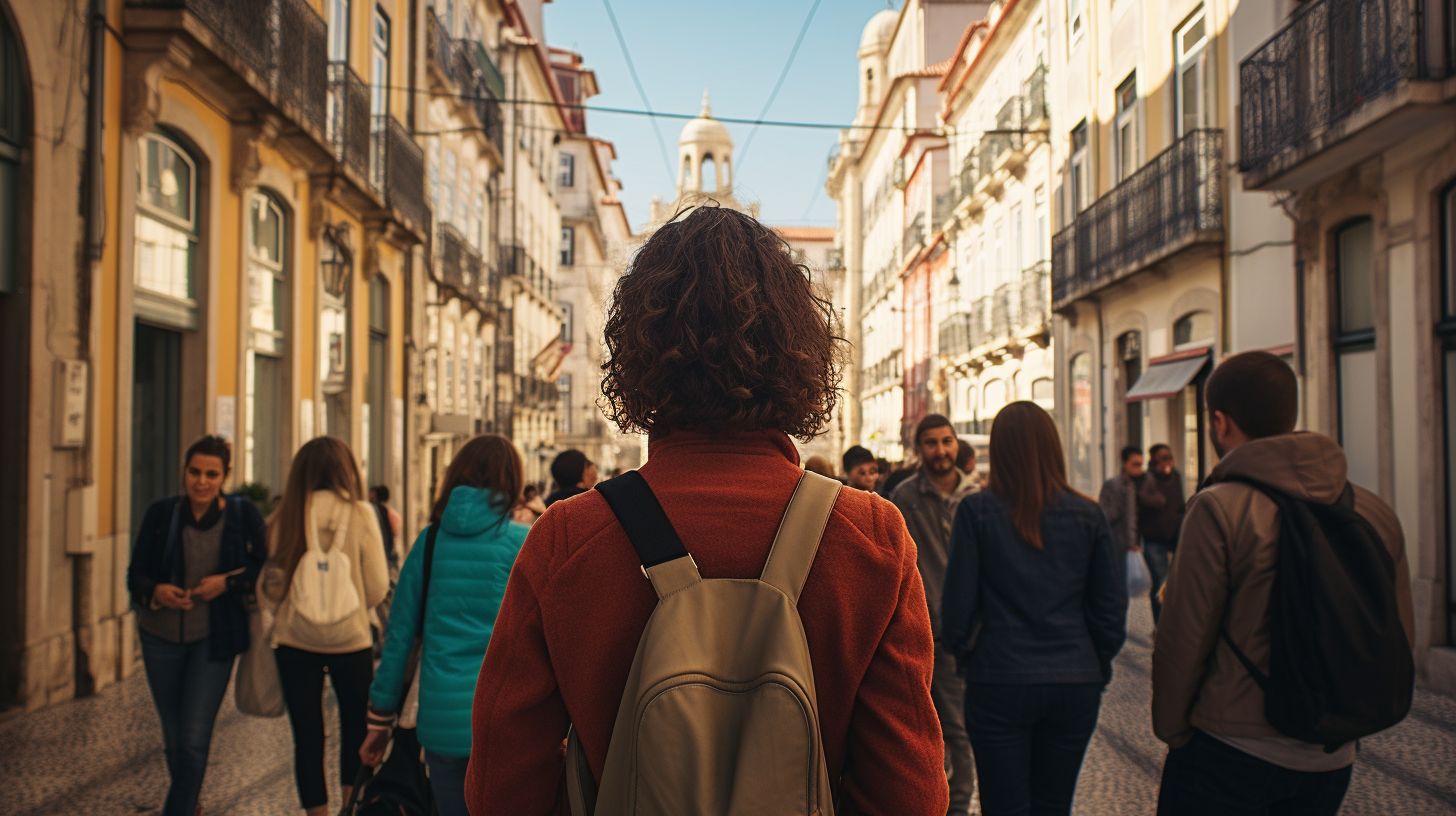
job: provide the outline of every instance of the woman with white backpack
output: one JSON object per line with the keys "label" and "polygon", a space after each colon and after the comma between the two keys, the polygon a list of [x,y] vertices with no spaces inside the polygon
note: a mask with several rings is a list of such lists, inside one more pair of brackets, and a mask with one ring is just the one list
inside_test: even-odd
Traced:
{"label": "woman with white backpack", "polygon": [[368,505],[353,453],[336,437],[320,437],[306,443],[294,457],[283,497],[269,524],[269,559],[260,583],[262,597],[274,612],[273,641],[282,689],[293,735],[295,776],[302,807],[311,816],[328,813],[328,791],[324,769],[323,678],[327,671],[339,705],[341,793],[346,801],[360,765],[358,750],[365,736],[368,694],[373,675],[369,611],[382,602],[388,590],[388,574],[376,512]]}

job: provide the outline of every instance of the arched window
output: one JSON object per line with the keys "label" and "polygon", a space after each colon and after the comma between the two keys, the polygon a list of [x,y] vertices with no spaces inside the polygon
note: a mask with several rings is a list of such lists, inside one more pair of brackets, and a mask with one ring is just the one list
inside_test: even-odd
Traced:
{"label": "arched window", "polygon": [[688,155],[683,155],[682,160],[679,182],[679,187],[685,189],[689,188],[693,179],[692,158]]}
{"label": "arched window", "polygon": [[872,104],[875,100],[875,80],[873,67],[867,67],[865,71],[865,98],[866,102]]}
{"label": "arched window", "polygon": [[702,159],[698,189],[702,192],[716,192],[718,188],[716,163],[712,154],[705,154]]}
{"label": "arched window", "polygon": [[1333,234],[1334,279],[1336,307],[1334,341],[1338,390],[1338,436],[1347,456],[1350,481],[1376,489],[1379,483],[1377,427],[1376,336],[1374,298],[1375,229],[1371,218],[1359,218],[1338,227]]}
{"label": "arched window", "polygon": [[733,178],[732,157],[730,155],[722,157],[722,183],[719,189],[731,189],[733,185]]}
{"label": "arched window", "polygon": [[1173,325],[1173,340],[1175,349],[1204,345],[1212,345],[1215,340],[1215,326],[1212,314],[1206,311],[1195,311],[1182,316]]}
{"label": "arched window", "polygon": [[289,219],[279,201],[270,191],[255,191],[248,199],[246,255],[249,298],[249,353],[246,359],[244,412],[245,420],[244,452],[247,464],[246,475],[249,480],[263,484],[273,493],[281,493],[284,479],[282,471],[284,428],[288,412],[287,336],[288,322],[288,269],[290,264]]}
{"label": "arched window", "polygon": [[1073,483],[1074,487],[1088,493],[1092,492],[1096,487],[1098,472],[1094,443],[1094,421],[1095,417],[1093,367],[1090,354],[1084,352],[1074,356],[1069,363],[1069,393],[1071,404],[1070,418],[1071,423],[1068,441]]}
{"label": "arched window", "polygon": [[1053,381],[1049,378],[1040,378],[1033,381],[1031,385],[1031,399],[1043,408],[1049,411],[1054,407],[1054,388]]}
{"label": "arched window", "polygon": [[1118,403],[1124,415],[1124,433],[1123,446],[1143,447],[1143,401],[1127,402],[1125,398],[1127,391],[1137,383],[1142,374],[1143,366],[1143,353],[1141,333],[1137,331],[1129,331],[1117,337],[1117,358],[1119,363],[1116,373],[1118,377],[1117,389],[1119,394]]}
{"label": "arched window", "polygon": [[135,302],[138,315],[151,322],[183,329],[195,328],[197,324],[196,271],[195,258],[199,241],[198,186],[197,162],[180,144],[162,133],[149,133],[140,138],[137,176],[138,190],[136,211],[134,282],[137,290]]}
{"label": "arched window", "polygon": [[18,220],[21,178],[20,167],[21,152],[27,141],[27,92],[18,46],[10,29],[8,18],[0,11],[0,295],[14,291],[19,285]]}
{"label": "arched window", "polygon": [[994,379],[985,383],[983,389],[982,415],[988,419],[994,419],[995,415],[1007,402],[1007,386],[1005,381],[1001,379]]}

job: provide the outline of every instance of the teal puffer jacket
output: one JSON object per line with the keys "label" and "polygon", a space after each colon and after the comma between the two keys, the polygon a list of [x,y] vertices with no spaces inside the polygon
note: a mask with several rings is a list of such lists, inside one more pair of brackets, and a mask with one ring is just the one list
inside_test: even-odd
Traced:
{"label": "teal puffer jacket", "polygon": [[[493,493],[483,489],[461,486],[451,492],[435,545],[428,597],[420,672],[418,736],[425,749],[446,757],[463,758],[470,755],[472,702],[477,680],[512,566],[529,530],[492,506]],[[404,673],[418,622],[423,574],[426,533],[421,533],[403,566],[392,603],[382,657],[371,687],[370,704],[378,712],[398,712],[405,694]]]}

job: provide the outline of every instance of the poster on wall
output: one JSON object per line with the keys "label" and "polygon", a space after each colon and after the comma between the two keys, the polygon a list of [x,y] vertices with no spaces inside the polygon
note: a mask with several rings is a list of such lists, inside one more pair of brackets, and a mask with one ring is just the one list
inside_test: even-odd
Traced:
{"label": "poster on wall", "polygon": [[314,402],[310,399],[301,399],[299,405],[299,422],[300,440],[305,442],[314,438]]}
{"label": "poster on wall", "polygon": [[230,396],[218,396],[216,403],[215,433],[230,441],[237,440],[237,404],[236,397]]}

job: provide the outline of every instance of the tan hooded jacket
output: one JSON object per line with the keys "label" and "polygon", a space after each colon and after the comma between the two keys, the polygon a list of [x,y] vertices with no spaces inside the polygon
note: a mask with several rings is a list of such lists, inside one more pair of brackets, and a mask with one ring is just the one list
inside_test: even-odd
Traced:
{"label": "tan hooded jacket", "polygon": [[[1298,433],[1250,441],[1229,453],[1212,471],[1206,487],[1190,502],[1167,583],[1153,656],[1153,723],[1156,736],[1175,749],[1188,741],[1195,729],[1219,736],[1265,738],[1282,736],[1265,720],[1263,692],[1219,635],[1221,624],[1254,664],[1267,671],[1269,660],[1268,606],[1275,573],[1279,525],[1274,502],[1247,484],[1223,481],[1236,476],[1251,478],[1300,499],[1331,504],[1340,496],[1347,482],[1347,463],[1342,449],[1329,437],[1313,433]],[[1399,614],[1408,638],[1414,638],[1408,567],[1400,524],[1393,510],[1380,498],[1357,485],[1355,492],[1356,511],[1371,523],[1395,561]]]}

